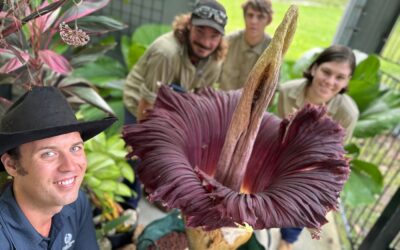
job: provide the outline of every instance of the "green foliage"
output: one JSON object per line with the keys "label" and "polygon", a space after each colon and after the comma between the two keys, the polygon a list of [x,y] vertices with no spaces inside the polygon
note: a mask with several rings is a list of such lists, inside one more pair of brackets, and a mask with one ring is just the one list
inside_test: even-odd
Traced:
{"label": "green foliage", "polygon": [[138,27],[132,35],[131,40],[136,43],[144,45],[147,47],[149,45],[158,37],[162,34],[166,33],[170,31],[171,31],[171,27],[169,25],[153,24],[145,24],[139,27]]}
{"label": "green foliage", "polygon": [[350,82],[348,94],[354,99],[361,113],[354,132],[354,136],[358,138],[365,138],[374,136],[380,134],[382,134],[398,125],[400,122],[400,92],[395,90],[385,89],[380,82],[380,59],[375,55],[370,55],[358,65]]}
{"label": "green foliage", "polygon": [[379,78],[379,71],[380,65],[379,58],[374,55],[370,55],[369,57],[361,62],[357,66],[350,82],[349,81],[348,93],[355,101],[361,113],[369,106],[372,101],[376,99],[379,95],[379,85],[380,87]]}
{"label": "green foliage", "polygon": [[350,176],[344,187],[343,192],[343,200],[345,204],[351,207],[355,207],[369,204],[375,201],[375,196],[379,194],[383,187],[383,177],[377,165],[367,162],[358,159],[360,152],[360,148],[356,144],[352,143],[345,146],[348,156],[352,158],[350,163],[351,171]]}
{"label": "green foliage", "polygon": [[121,40],[121,51],[126,65],[129,71],[133,66],[139,59],[144,53],[148,46],[157,38],[161,35],[170,31],[171,31],[171,27],[166,25],[156,24],[145,24],[138,27],[135,31],[130,38],[123,36]]}
{"label": "green foliage", "polygon": [[377,195],[381,192],[383,185],[383,177],[379,170],[378,166],[374,164],[357,159],[353,159],[350,163],[351,167],[351,173],[349,179],[345,184],[343,192],[344,192],[343,199],[346,204],[351,207],[366,205],[371,203],[375,201],[375,195]]}
{"label": "green foliage", "polygon": [[85,149],[87,156],[88,166],[84,180],[84,185],[94,192],[101,203],[105,203],[105,200],[109,197],[114,200],[116,200],[122,196],[129,197],[134,195],[129,187],[120,181],[124,178],[131,182],[134,182],[134,174],[132,169],[126,161],[125,156],[127,154],[124,142],[117,133],[109,138],[103,132],[85,143]]}
{"label": "green foliage", "polygon": [[[97,44],[87,45],[83,48],[72,48],[64,43],[59,34],[59,24],[65,22],[69,25],[76,25],[74,21],[78,18],[79,28],[92,36],[126,28],[126,26],[117,20],[104,16],[95,16],[91,14],[107,5],[109,1],[105,0],[100,0],[95,3],[83,2],[78,6],[70,1],[61,0],[56,2],[48,0],[49,1],[29,1],[23,6],[18,2],[5,6],[7,14],[0,30],[3,41],[3,53],[0,53],[0,71],[7,74],[0,76],[0,82],[7,81],[19,88],[28,83],[41,86],[54,86],[59,88],[68,98],[72,104],[88,103],[110,115],[115,113],[101,97],[93,86],[93,82],[81,78],[79,74],[80,67],[89,65],[115,46],[117,44]],[[109,65],[105,65],[102,72],[106,73]],[[78,70],[78,74],[71,74],[74,70]],[[100,77],[94,80],[104,79]],[[24,11],[19,11],[22,7]]]}
{"label": "green foliage", "polygon": [[127,26],[120,22],[112,18],[105,16],[87,16],[79,19],[79,27],[89,33],[95,33],[99,34],[106,33],[110,31],[121,30],[127,27]]}
{"label": "green foliage", "polygon": [[[286,61],[296,61],[304,52],[316,47],[328,47],[331,43],[336,32],[337,27],[344,12],[345,4],[329,4],[331,5],[320,4],[319,1],[307,1],[303,5],[303,1],[296,1],[295,4],[299,5],[299,16],[297,30],[292,44],[289,49],[285,58]],[[226,8],[228,16],[228,21],[226,29],[227,33],[244,28],[243,12],[241,6],[240,8],[242,2],[239,1],[221,0],[220,1]],[[266,32],[272,36],[281,20],[282,20],[285,12],[293,2],[279,0],[281,1],[273,1],[273,11],[274,11],[272,23],[266,28]]]}
{"label": "green foliage", "polygon": [[96,230],[96,238],[99,239],[103,237],[112,230],[116,229],[117,227],[121,225],[129,219],[129,215],[124,215],[112,220],[105,223],[104,224],[101,228],[97,229]]}
{"label": "green foliage", "polygon": [[110,57],[106,56],[101,56],[93,63],[87,64],[82,67],[77,69],[73,71],[73,76],[78,77],[85,78],[98,87],[106,87],[107,83],[126,77],[126,70],[121,63],[114,59]]}
{"label": "green foliage", "polygon": [[[124,109],[122,99],[123,84],[125,80],[126,76],[142,55],[150,44],[158,37],[164,33],[169,31],[171,27],[163,25],[147,24],[140,27],[133,33],[131,39],[124,35],[121,40],[121,51],[124,60],[124,64],[108,56],[98,53],[94,53],[98,50],[93,49],[92,54],[98,56],[90,63],[86,63],[80,68],[73,71],[73,76],[87,79],[93,86],[96,86],[100,94],[107,102],[119,119],[106,133],[110,135],[118,133],[121,128],[124,117]],[[104,117],[104,108],[99,109],[95,106],[82,105],[78,114],[86,120],[92,120],[99,119]],[[115,43],[114,37],[108,37],[100,42],[100,45],[106,47]],[[81,62],[85,60],[94,59],[85,57],[85,53],[81,51]],[[77,64],[79,59],[74,59]]]}
{"label": "green foliage", "polygon": [[400,123],[400,92],[396,91],[387,91],[381,96],[372,102],[364,111],[361,115],[354,132],[354,136],[359,138],[372,137],[378,134],[381,134],[392,129]]}
{"label": "green foliage", "polygon": [[127,67],[127,69],[131,69],[136,63],[144,53],[146,49],[146,46],[138,43],[136,42],[130,42],[129,38],[125,36],[123,36],[121,40],[121,49],[125,63]]}

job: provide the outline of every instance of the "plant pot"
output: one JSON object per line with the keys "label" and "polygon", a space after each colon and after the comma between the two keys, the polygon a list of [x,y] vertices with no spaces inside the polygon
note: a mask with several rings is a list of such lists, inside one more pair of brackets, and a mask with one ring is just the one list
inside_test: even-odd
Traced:
{"label": "plant pot", "polygon": [[121,233],[117,233],[110,235],[107,236],[107,237],[111,243],[112,249],[116,249],[132,243],[133,234],[135,230],[136,226],[132,227],[129,231]]}
{"label": "plant pot", "polygon": [[214,230],[209,231],[205,231],[201,228],[192,228],[186,227],[186,233],[189,245],[189,249],[194,250],[234,250],[238,248],[249,240],[252,234],[252,231],[244,228],[225,227]]}
{"label": "plant pot", "polygon": [[130,226],[128,231],[124,232],[117,232],[110,234],[107,235],[107,237],[110,241],[112,246],[112,249],[116,249],[118,248],[126,245],[132,243],[133,234],[138,224],[138,221],[136,209],[135,209],[128,203],[120,203],[120,204],[124,210],[123,214],[121,215],[131,214],[132,218],[128,219],[127,223],[128,222]]}

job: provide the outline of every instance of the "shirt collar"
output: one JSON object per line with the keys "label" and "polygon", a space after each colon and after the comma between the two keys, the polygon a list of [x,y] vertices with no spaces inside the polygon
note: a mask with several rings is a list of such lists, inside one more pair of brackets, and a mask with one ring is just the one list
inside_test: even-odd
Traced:
{"label": "shirt collar", "polygon": [[[0,201],[0,211],[4,220],[8,225],[9,229],[14,241],[17,245],[30,244],[39,245],[43,240],[43,238],[35,229],[30,223],[15,200],[12,189],[12,184],[9,184],[1,196]],[[57,230],[63,225],[63,221],[70,216],[75,212],[73,208],[69,206],[64,206],[60,213],[56,214],[53,218],[53,223],[57,227],[51,230]]]}
{"label": "shirt collar", "polygon": [[[298,109],[302,108],[304,106],[306,91],[307,84],[307,80],[305,78],[304,80],[297,88],[293,88],[288,91],[288,96],[295,101],[296,107]],[[339,102],[341,97],[337,95],[331,99],[327,104],[327,110],[328,114],[332,116],[336,114],[337,111],[339,106],[338,103]]]}
{"label": "shirt collar", "polygon": [[253,47],[252,47],[246,42],[245,37],[245,33],[243,30],[242,35],[240,41],[241,47],[243,50],[244,51],[250,51],[256,53],[257,55],[261,55],[264,50],[266,41],[268,38],[266,34],[264,32],[264,36],[263,39],[260,43]]}
{"label": "shirt collar", "polygon": [[307,80],[305,80],[296,88],[289,89],[288,93],[288,97],[289,97],[294,100],[297,109],[299,109],[303,107],[304,105],[305,97],[305,93],[307,82]]}

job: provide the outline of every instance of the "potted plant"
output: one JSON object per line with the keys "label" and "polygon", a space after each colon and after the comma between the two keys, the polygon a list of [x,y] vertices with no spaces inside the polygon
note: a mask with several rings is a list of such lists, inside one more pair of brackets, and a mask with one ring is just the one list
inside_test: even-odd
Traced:
{"label": "potted plant", "polygon": [[102,133],[85,143],[85,149],[88,161],[88,166],[84,180],[83,185],[89,195],[92,202],[96,209],[94,219],[95,223],[98,228],[97,235],[100,241],[104,238],[108,238],[111,242],[113,247],[119,247],[124,244],[131,243],[131,236],[137,224],[137,213],[129,204],[124,202],[124,197],[129,197],[136,195],[132,191],[122,180],[133,182],[135,177],[132,168],[126,161],[126,153],[125,144],[118,134],[108,136],[104,133]]}
{"label": "potted plant", "polygon": [[[0,84],[11,84],[15,93],[24,92],[32,85],[46,86],[50,85],[58,87],[68,98],[70,103],[78,106],[84,103],[88,103],[102,110],[108,114],[113,114],[113,111],[97,92],[92,83],[85,79],[73,77],[71,73],[78,68],[93,61],[115,46],[115,44],[94,44],[88,43],[91,36],[125,28],[123,24],[111,18],[103,16],[95,16],[91,14],[106,6],[111,0],[92,1],[94,0],[70,1],[63,0],[51,1],[45,1],[9,1],[1,5],[0,18]],[[0,98],[0,104],[8,105],[4,99]],[[77,46],[86,46],[80,48]]]}

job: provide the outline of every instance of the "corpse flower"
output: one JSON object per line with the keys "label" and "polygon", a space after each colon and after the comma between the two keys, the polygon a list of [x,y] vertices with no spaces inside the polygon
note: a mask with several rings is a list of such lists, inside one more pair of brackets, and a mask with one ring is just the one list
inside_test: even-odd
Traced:
{"label": "corpse flower", "polygon": [[208,230],[247,224],[256,229],[276,227],[287,227],[302,226],[319,229],[327,221],[325,217],[327,212],[337,207],[339,194],[349,174],[348,160],[344,156],[343,144],[344,130],[327,115],[324,107],[307,106],[288,119],[280,119],[264,111],[275,88],[281,59],[294,32],[292,28],[298,9],[290,9],[273,40],[253,70],[243,91],[222,92],[207,88],[197,93],[176,93],[166,86],[160,87],[154,107],[147,118],[139,124],[124,127],[123,138],[133,149],[132,155],[136,155],[142,160],[137,173],[150,195],[150,200],[161,201],[169,207],[182,209],[188,227],[202,227]]}

